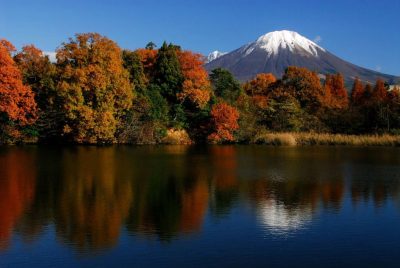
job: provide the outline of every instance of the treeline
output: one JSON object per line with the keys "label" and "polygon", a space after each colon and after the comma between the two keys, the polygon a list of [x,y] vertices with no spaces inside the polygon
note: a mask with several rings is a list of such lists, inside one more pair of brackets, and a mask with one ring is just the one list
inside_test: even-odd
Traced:
{"label": "treeline", "polygon": [[226,69],[215,69],[209,75],[205,70],[202,56],[175,45],[165,43],[158,49],[154,43],[150,43],[144,48],[133,51],[123,50],[113,41],[96,33],[78,34],[61,45],[56,52],[57,61],[53,64],[45,54],[33,45],[29,45],[16,52],[12,44],[4,39],[0,40],[0,143],[21,143],[26,142],[100,144],[119,143],[152,144],[156,143],[251,142],[254,136],[264,131],[307,131],[356,134],[367,133],[397,132],[400,127],[400,90],[390,90],[383,81],[378,80],[375,85],[368,84],[364,85],[356,78],[350,97],[345,89],[343,78],[340,74],[326,76],[323,84],[317,73],[299,67],[289,67],[281,79],[277,79],[271,74],[259,74],[252,80],[241,85]]}

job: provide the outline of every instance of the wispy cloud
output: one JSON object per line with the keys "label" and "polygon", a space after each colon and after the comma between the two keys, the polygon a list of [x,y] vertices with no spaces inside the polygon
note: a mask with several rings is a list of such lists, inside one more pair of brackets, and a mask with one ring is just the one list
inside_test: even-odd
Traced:
{"label": "wispy cloud", "polygon": [[52,51],[44,51],[43,54],[48,56],[50,61],[54,63],[55,61],[56,63],[56,52]]}
{"label": "wispy cloud", "polygon": [[313,41],[316,43],[320,43],[322,41],[322,37],[319,35],[317,35],[314,39]]}
{"label": "wispy cloud", "polygon": [[379,72],[382,71],[382,67],[379,65],[378,64],[375,68],[375,70]]}

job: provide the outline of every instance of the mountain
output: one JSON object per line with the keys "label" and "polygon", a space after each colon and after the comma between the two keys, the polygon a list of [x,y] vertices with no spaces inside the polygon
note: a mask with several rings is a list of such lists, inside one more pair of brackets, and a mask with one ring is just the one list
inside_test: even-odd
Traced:
{"label": "mountain", "polygon": [[391,84],[400,81],[399,77],[381,73],[361,67],[348,62],[334,55],[325,49],[308,39],[295,32],[283,30],[268,33],[260,37],[255,41],[239,48],[231,52],[221,55],[206,63],[205,67],[209,71],[219,67],[227,69],[239,80],[244,81],[251,79],[260,73],[273,73],[276,77],[281,77],[288,66],[296,66],[305,67],[321,74],[340,73],[344,76],[346,84],[351,84],[355,77],[359,77],[362,81],[373,83],[380,77]]}
{"label": "mountain", "polygon": [[214,51],[210,53],[207,57],[205,62],[208,63],[228,53],[224,52],[216,51]]}

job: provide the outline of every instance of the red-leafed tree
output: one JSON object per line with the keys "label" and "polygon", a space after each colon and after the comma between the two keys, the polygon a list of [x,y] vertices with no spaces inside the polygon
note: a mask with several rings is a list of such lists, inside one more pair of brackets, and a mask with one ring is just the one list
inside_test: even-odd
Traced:
{"label": "red-leafed tree", "polygon": [[137,49],[135,52],[138,56],[143,66],[144,73],[146,78],[146,84],[148,84],[154,74],[154,65],[156,62],[157,58],[158,50],[154,49],[146,48],[148,49]]}
{"label": "red-leafed tree", "polygon": [[34,123],[37,117],[37,111],[33,93],[30,87],[23,84],[21,73],[11,56],[11,53],[15,51],[14,47],[11,43],[4,39],[0,40],[0,123],[3,129],[3,135],[14,137],[21,135],[15,126],[22,126]]}
{"label": "red-leafed tree", "polygon": [[276,78],[273,74],[269,73],[262,73],[260,74],[259,74],[253,79],[247,82],[242,86],[247,94],[247,95],[251,96],[251,99],[254,104],[259,108],[264,109],[267,107],[268,103],[268,96],[271,85],[272,85],[276,82]]}
{"label": "red-leafed tree", "polygon": [[342,109],[347,107],[348,105],[348,93],[344,83],[344,79],[342,75],[340,73],[333,76],[333,93],[335,102],[335,106]]}
{"label": "red-leafed tree", "polygon": [[238,121],[239,117],[239,113],[237,109],[225,103],[220,103],[213,106],[211,112],[211,120],[213,133],[208,136],[208,140],[211,142],[215,142],[234,141],[233,131],[237,130],[239,128]]}
{"label": "red-leafed tree", "polygon": [[11,43],[3,39],[0,42],[0,112],[5,113],[10,120],[17,121],[21,124],[28,124],[34,122],[36,115],[36,106],[33,93],[29,86],[25,86],[22,81],[21,73],[10,55],[15,49]]}
{"label": "red-leafed tree", "polygon": [[325,95],[328,106],[335,109],[343,109],[347,108],[348,104],[348,96],[346,88],[345,88],[343,76],[340,74],[337,74],[333,75],[326,75],[325,88]]}

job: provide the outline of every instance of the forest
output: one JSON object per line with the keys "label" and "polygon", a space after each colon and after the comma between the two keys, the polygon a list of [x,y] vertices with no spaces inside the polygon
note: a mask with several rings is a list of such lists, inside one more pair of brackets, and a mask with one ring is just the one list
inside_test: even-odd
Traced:
{"label": "forest", "polygon": [[97,33],[76,34],[56,49],[56,62],[51,62],[48,56],[33,45],[24,46],[19,52],[8,40],[0,39],[0,144],[40,143],[107,144],[171,144],[216,143],[252,143],[260,141],[259,137],[274,133],[303,133],[357,135],[391,135],[397,137],[400,132],[400,89],[391,87],[381,79],[367,84],[355,78],[352,88],[346,89],[342,74],[329,74],[322,76],[311,70],[294,66],[288,67],[280,79],[271,74],[259,74],[251,80],[243,83],[237,81],[229,71],[218,68],[208,73],[204,68],[204,56],[184,49],[177,45],[164,42],[159,48],[152,41],[143,48],[132,50],[121,49],[117,43]]}

